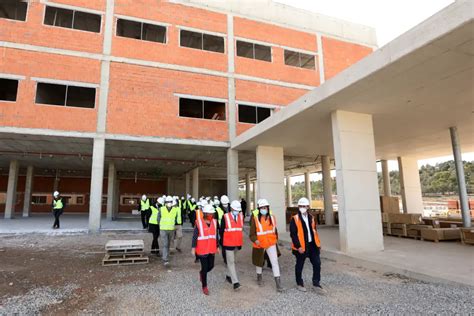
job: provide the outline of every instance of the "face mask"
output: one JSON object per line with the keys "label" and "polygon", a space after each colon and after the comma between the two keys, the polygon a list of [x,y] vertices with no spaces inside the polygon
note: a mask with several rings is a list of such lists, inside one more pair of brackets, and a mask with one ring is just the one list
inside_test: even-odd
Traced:
{"label": "face mask", "polygon": [[172,207],[172,203],[166,203],[166,205],[169,209],[170,208]]}
{"label": "face mask", "polygon": [[299,210],[302,214],[305,214],[307,211],[308,210],[304,207],[300,207]]}
{"label": "face mask", "polygon": [[268,214],[268,210],[266,209],[261,209],[260,211],[261,215],[267,215]]}
{"label": "face mask", "polygon": [[238,216],[239,212],[240,211],[232,211],[232,213],[234,216]]}
{"label": "face mask", "polygon": [[214,216],[211,214],[207,214],[206,217],[206,219],[210,221],[213,220]]}

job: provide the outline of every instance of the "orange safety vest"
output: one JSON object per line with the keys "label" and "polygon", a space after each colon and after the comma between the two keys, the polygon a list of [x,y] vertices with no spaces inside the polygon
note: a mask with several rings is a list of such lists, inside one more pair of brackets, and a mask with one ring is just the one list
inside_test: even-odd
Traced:
{"label": "orange safety vest", "polygon": [[[300,222],[299,214],[297,214],[293,216],[293,220],[294,220],[297,227],[298,239],[300,244],[304,251],[305,249],[305,240],[304,235],[303,224],[301,220]],[[309,214],[307,215],[312,217],[311,227],[313,231],[314,238],[313,239],[317,247],[320,247],[320,241],[318,233],[316,229],[316,225],[314,217],[313,217]],[[292,249],[294,250],[298,250],[294,245],[292,242]]]}
{"label": "orange safety vest", "polygon": [[215,254],[217,249],[217,222],[215,219],[211,221],[211,225],[209,227],[202,218],[198,218],[196,222],[198,230],[198,235],[196,248],[195,250],[197,255]]}
{"label": "orange safety vest", "polygon": [[224,239],[223,246],[232,247],[241,247],[243,243],[243,217],[241,212],[237,217],[237,223],[234,219],[232,213],[228,213],[224,215],[225,224],[224,235]]}
{"label": "orange safety vest", "polygon": [[261,248],[266,249],[272,246],[277,244],[276,225],[276,221],[274,216],[269,216],[272,220],[273,226],[268,217],[265,220],[265,216],[261,216],[261,221],[258,220],[258,216],[254,216],[256,228],[257,240],[261,243],[258,245],[253,242],[253,248]]}

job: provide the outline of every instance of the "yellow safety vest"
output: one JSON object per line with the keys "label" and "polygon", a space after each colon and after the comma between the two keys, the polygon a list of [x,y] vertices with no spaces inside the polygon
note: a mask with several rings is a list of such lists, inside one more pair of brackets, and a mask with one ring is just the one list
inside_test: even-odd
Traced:
{"label": "yellow safety vest", "polygon": [[63,204],[62,199],[57,199],[59,200],[53,200],[53,208],[56,209],[61,209],[63,208]]}
{"label": "yellow safety vest", "polygon": [[149,207],[151,208],[152,213],[149,219],[149,223],[151,224],[158,225],[158,212],[159,212],[157,208],[153,206]]}
{"label": "yellow safety vest", "polygon": [[191,211],[195,211],[197,205],[196,204],[192,204],[192,202],[188,200],[188,206],[190,210]]}
{"label": "yellow safety vest", "polygon": [[178,208],[176,207],[171,208],[171,210],[168,210],[166,206],[164,206],[160,208],[161,217],[160,222],[160,230],[169,230],[167,231],[175,230],[175,226],[176,218],[178,214]]}
{"label": "yellow safety vest", "polygon": [[219,225],[224,214],[224,212],[220,207],[216,207],[216,210],[218,214],[218,217]]}
{"label": "yellow safety vest", "polygon": [[140,200],[141,207],[141,211],[144,211],[149,209],[150,208],[150,204],[149,199],[146,199],[146,201]]}

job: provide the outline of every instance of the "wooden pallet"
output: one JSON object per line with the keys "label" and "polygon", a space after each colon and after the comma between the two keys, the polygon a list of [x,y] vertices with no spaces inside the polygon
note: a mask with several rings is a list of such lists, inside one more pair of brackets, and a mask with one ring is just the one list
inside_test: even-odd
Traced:
{"label": "wooden pallet", "polygon": [[131,253],[115,254],[111,254],[109,253],[105,255],[104,259],[110,260],[119,259],[129,259],[142,258],[144,257],[144,253],[143,252],[141,253]]}
{"label": "wooden pallet", "polygon": [[461,233],[461,242],[464,244],[469,244],[474,245],[474,228],[462,228],[460,229]]}
{"label": "wooden pallet", "polygon": [[144,264],[149,263],[149,258],[147,257],[138,257],[136,258],[112,258],[108,259],[104,258],[102,261],[102,265],[105,266],[125,265],[129,265]]}
{"label": "wooden pallet", "polygon": [[107,253],[110,254],[130,254],[143,253],[144,249],[137,248],[135,249],[119,249],[107,250]]}

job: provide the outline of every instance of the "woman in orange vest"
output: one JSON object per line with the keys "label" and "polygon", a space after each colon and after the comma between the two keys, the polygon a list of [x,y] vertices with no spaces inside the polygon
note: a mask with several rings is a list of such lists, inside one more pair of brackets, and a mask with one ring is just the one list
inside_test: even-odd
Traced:
{"label": "woman in orange vest", "polygon": [[207,284],[207,274],[214,268],[214,263],[215,253],[218,252],[218,237],[217,239],[218,227],[217,220],[214,218],[215,210],[212,205],[205,205],[203,209],[204,214],[203,218],[197,217],[196,222],[196,226],[194,229],[192,244],[192,254],[200,260],[201,265],[200,278],[202,285],[202,290],[205,295],[209,295],[209,292]]}
{"label": "woman in orange vest", "polygon": [[242,210],[240,202],[234,199],[230,205],[230,212],[224,214],[221,220],[219,232],[220,239],[220,243],[225,254],[225,262],[228,268],[226,278],[229,283],[233,284],[233,289],[237,291],[241,286],[238,279],[235,267],[235,257],[237,252],[242,249],[243,239],[243,217],[241,212]]}
{"label": "woman in orange vest", "polygon": [[303,197],[298,202],[299,213],[292,217],[290,224],[290,234],[292,241],[292,252],[296,258],[295,272],[296,276],[297,289],[303,292],[307,292],[302,278],[302,272],[306,258],[309,258],[313,268],[313,273],[312,280],[313,288],[320,294],[325,293],[320,284],[320,273],[321,269],[320,252],[320,242],[316,226],[315,219],[308,211],[310,207],[309,200]]}
{"label": "woman in orange vest", "polygon": [[249,237],[253,244],[252,259],[253,263],[256,267],[257,278],[257,282],[260,286],[263,284],[262,275],[265,253],[267,254],[272,265],[273,276],[275,277],[276,288],[278,292],[283,292],[284,290],[281,285],[278,258],[280,255],[277,243],[278,239],[278,234],[276,226],[276,221],[274,216],[269,214],[269,206],[267,200],[262,199],[265,203],[259,203],[258,212],[253,214],[249,224],[251,224]]}

